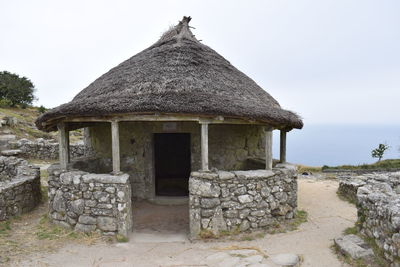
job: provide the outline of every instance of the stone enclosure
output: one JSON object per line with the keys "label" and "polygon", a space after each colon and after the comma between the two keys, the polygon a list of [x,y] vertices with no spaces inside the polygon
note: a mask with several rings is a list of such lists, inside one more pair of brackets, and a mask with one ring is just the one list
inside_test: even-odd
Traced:
{"label": "stone enclosure", "polygon": [[367,237],[372,238],[383,252],[384,257],[391,263],[391,266],[400,266],[400,172],[394,173],[375,173],[352,177],[344,177],[339,186],[339,192],[346,197],[356,201],[358,216],[358,226],[360,233]]}
{"label": "stone enclosure", "polygon": [[[196,239],[201,231],[209,230],[216,234],[222,231],[228,231],[239,228],[241,232],[270,226],[282,220],[293,218],[297,207],[297,179],[295,167],[288,165],[283,165],[270,171],[265,170],[247,171],[232,171],[192,172],[189,181],[190,238]],[[132,203],[131,188],[128,174],[115,175],[105,174],[95,174],[77,170],[65,171],[60,170],[56,164],[49,169],[49,214],[54,223],[66,227],[85,232],[96,231],[112,235],[117,233],[127,236],[132,229]]]}
{"label": "stone enclosure", "polygon": [[30,211],[38,205],[41,199],[40,180],[40,172],[39,168],[29,165],[27,161],[14,157],[6,157],[0,156],[0,221],[5,220],[17,215]]}
{"label": "stone enclosure", "polygon": [[72,171],[60,170],[57,165],[52,165],[49,169],[49,215],[53,222],[61,226],[84,232],[98,231],[110,235],[119,234],[127,236],[132,227],[131,189],[129,179],[129,175],[125,174],[118,175],[104,174],[93,174],[81,171]]}
{"label": "stone enclosure", "polygon": [[286,165],[281,165],[281,167],[270,170],[236,171],[192,172],[189,183],[190,198],[189,202],[190,224],[190,237],[195,240],[202,231],[210,231],[217,236],[222,231],[232,231],[238,229],[241,231],[251,230],[271,226],[282,220],[294,218],[297,206],[297,181],[296,170],[294,166]]}

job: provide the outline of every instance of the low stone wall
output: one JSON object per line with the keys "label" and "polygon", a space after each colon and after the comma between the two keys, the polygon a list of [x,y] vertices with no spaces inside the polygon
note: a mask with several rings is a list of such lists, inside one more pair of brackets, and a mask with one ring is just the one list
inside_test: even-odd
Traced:
{"label": "low stone wall", "polygon": [[380,173],[369,173],[367,174],[354,176],[350,174],[344,175],[339,176],[340,181],[338,191],[338,193],[353,202],[357,202],[357,192],[358,188],[368,184],[384,183],[388,184],[392,188],[397,188],[400,192],[400,180],[398,176],[400,172],[394,173],[390,172],[388,173],[384,173],[378,172]]}
{"label": "low stone wall", "polygon": [[52,165],[49,169],[49,216],[54,223],[66,227],[72,228],[78,231],[87,232],[97,231],[106,234],[113,235],[118,233],[122,235],[127,236],[132,227],[132,219],[131,186],[129,180],[129,175],[125,174],[118,175],[104,174],[96,174],[80,171],[70,171],[60,170],[57,165]]}
{"label": "low stone wall", "polygon": [[190,225],[190,238],[196,239],[202,231],[212,231],[216,236],[222,231],[231,231],[238,228],[241,232],[270,226],[281,220],[290,219],[294,217],[297,206],[297,178],[295,166],[285,165],[280,165],[281,168],[275,168],[271,171],[264,170],[244,171],[236,171],[192,172],[189,182],[189,203]]}
{"label": "low stone wall", "polygon": [[[347,192],[347,197],[351,199],[356,198],[358,219],[358,230],[365,236],[374,239],[377,245],[382,249],[384,256],[391,264],[391,266],[400,266],[400,172],[395,173],[376,173],[344,178],[340,183],[339,189],[343,192]],[[356,190],[356,195],[353,194]]]}
{"label": "low stone wall", "polygon": [[[49,160],[54,160],[58,159],[59,155],[59,146],[57,142],[53,142],[40,138],[33,141],[26,139],[22,139],[15,141],[9,143],[11,148],[15,150],[20,150],[18,155],[25,158],[31,158]],[[70,154],[71,158],[77,158],[91,155],[93,152],[83,144],[77,143],[71,143],[70,146]]]}
{"label": "low stone wall", "polygon": [[40,182],[40,172],[39,168],[29,165],[27,161],[13,157],[1,157],[0,158],[0,221],[5,220],[17,215],[30,211],[38,205],[41,199]]}
{"label": "low stone wall", "polygon": [[364,235],[374,239],[377,245],[383,250],[385,258],[390,261],[392,266],[400,266],[400,192],[398,184],[400,180],[400,172],[392,174],[386,174],[387,178],[386,182],[374,180],[370,181],[365,185],[359,188],[357,194],[357,204],[359,228],[360,232]]}

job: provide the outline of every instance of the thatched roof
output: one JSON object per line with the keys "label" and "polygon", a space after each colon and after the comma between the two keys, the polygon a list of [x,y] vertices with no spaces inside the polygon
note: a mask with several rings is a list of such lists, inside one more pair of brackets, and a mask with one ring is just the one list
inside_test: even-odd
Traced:
{"label": "thatched roof", "polygon": [[221,116],[254,120],[265,122],[277,127],[302,128],[303,124],[301,119],[295,113],[282,109],[277,101],[247,76],[233,66],[224,58],[212,49],[198,41],[192,33],[188,24],[191,18],[185,17],[177,25],[169,30],[153,45],[115,67],[97,79],[77,95],[69,102],[53,109],[40,116],[36,122],[38,128],[45,130],[54,130],[57,119],[86,116],[101,116],[119,114],[165,113],[210,116]]}

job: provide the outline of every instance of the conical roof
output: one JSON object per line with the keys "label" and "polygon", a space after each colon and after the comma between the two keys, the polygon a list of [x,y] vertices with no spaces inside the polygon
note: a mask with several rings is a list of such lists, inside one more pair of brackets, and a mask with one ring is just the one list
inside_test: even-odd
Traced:
{"label": "conical roof", "polygon": [[277,101],[250,78],[233,66],[214,50],[198,41],[192,33],[188,25],[191,17],[185,17],[177,25],[169,30],[153,45],[118,65],[97,79],[67,103],[50,110],[39,117],[36,122],[38,128],[45,130],[54,130],[56,120],[66,118],[88,116],[99,116],[120,114],[143,114],[160,113],[211,116],[221,116],[254,120],[265,122],[277,127],[302,128],[303,122],[295,113],[282,109]]}

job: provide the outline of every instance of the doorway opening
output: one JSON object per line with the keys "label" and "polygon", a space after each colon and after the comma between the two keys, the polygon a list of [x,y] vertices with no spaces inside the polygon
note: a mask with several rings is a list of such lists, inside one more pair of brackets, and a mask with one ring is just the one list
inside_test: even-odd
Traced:
{"label": "doorway opening", "polygon": [[188,183],[191,170],[191,166],[190,133],[154,133],[154,152],[155,174],[155,192],[157,196],[188,196]]}

